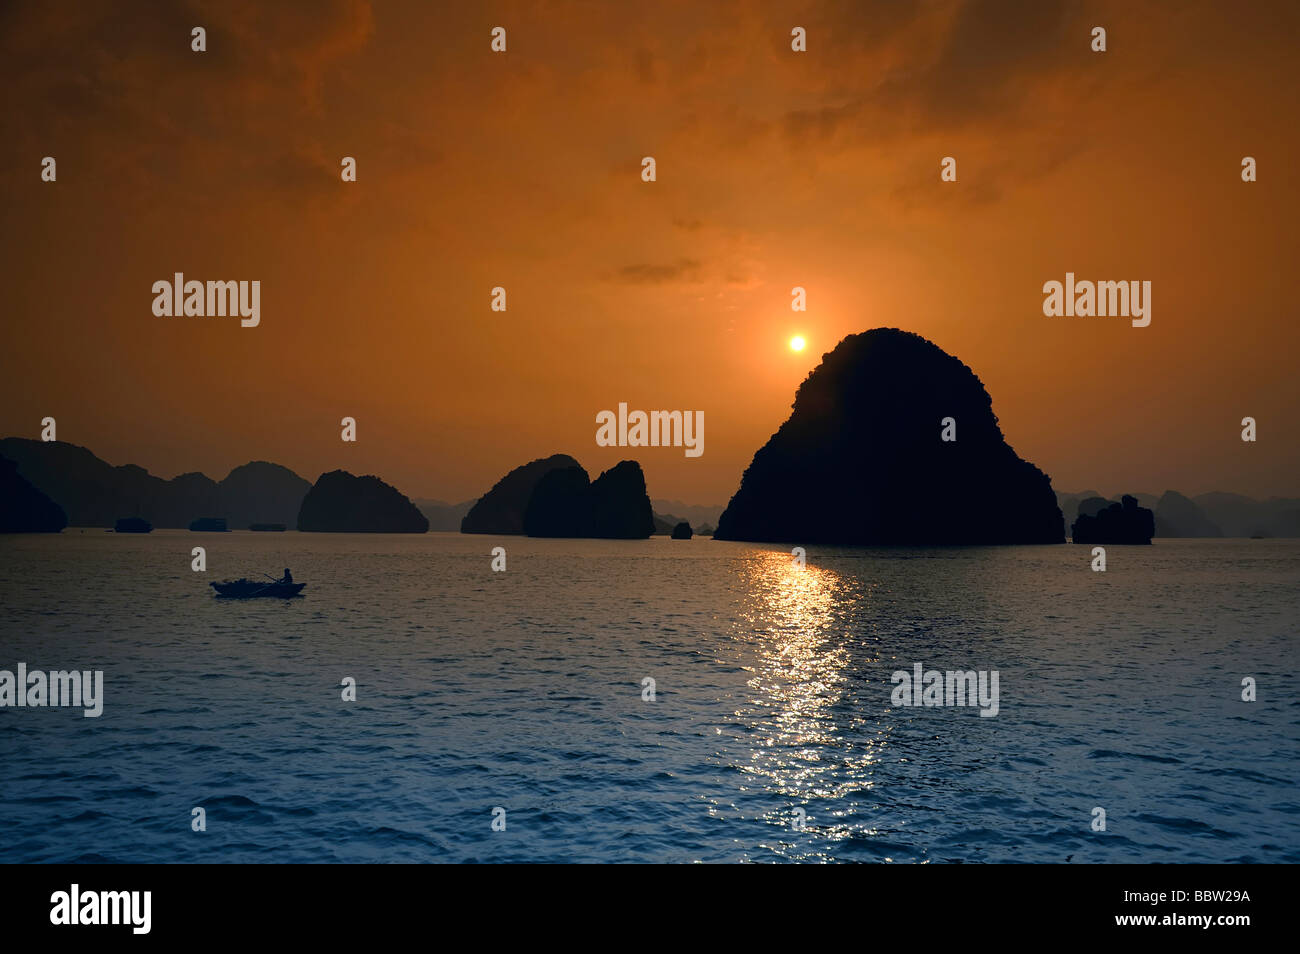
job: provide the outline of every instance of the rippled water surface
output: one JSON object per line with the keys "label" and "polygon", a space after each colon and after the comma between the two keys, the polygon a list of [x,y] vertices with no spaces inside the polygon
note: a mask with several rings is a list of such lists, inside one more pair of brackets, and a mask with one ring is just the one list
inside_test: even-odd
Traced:
{"label": "rippled water surface", "polygon": [[[1107,573],[1090,572],[1087,546],[884,550],[809,547],[807,568],[796,569],[788,549],[696,540],[554,541],[443,534],[412,536],[155,532],[143,537],[73,529],[56,536],[0,536],[0,669],[104,669],[106,702],[98,720],[71,709],[0,708],[0,861],[858,861],[937,862],[1300,861],[1300,696],[1297,692],[1300,540],[1204,540],[1109,548]],[[928,668],[999,671],[999,714],[985,719],[976,708],[893,707],[891,673],[919,662]],[[217,601],[207,581],[288,567],[308,586],[301,600]],[[208,573],[189,570],[193,545],[207,546]],[[507,547],[508,571],[490,572],[490,548]],[[1258,680],[1258,702],[1241,702],[1243,677]],[[357,702],[342,702],[340,680],[356,678]],[[206,809],[207,832],[191,832],[191,809]],[[1107,831],[1091,832],[1094,807],[1106,809]],[[493,808],[506,809],[506,831],[491,831]],[[641,699],[646,677],[655,679],[655,701]]]}

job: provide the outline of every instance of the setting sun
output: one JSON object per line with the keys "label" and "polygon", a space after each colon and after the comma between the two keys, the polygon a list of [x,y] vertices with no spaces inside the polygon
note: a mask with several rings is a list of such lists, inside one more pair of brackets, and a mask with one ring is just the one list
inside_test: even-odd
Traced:
{"label": "setting sun", "polygon": [[795,336],[790,339],[789,344],[790,349],[797,352],[803,350],[806,344],[805,339],[801,336]]}

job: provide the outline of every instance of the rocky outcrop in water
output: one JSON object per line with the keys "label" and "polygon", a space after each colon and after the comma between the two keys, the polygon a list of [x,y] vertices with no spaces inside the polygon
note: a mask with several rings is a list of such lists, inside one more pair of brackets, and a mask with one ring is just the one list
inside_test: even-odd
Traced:
{"label": "rocky outcrop in water", "polygon": [[524,516],[535,490],[542,478],[552,471],[568,468],[581,468],[575,458],[562,454],[556,454],[549,457],[532,461],[510,471],[473,505],[460,523],[461,533],[524,534]]}
{"label": "rocky outcrop in water", "polygon": [[646,539],[654,533],[653,512],[648,495],[643,471],[637,461],[625,460],[603,473],[591,484],[594,536],[601,538],[624,539]]}
{"label": "rocky outcrop in water", "polygon": [[580,465],[547,471],[537,483],[530,497],[523,519],[523,530],[529,537],[594,537],[594,525],[589,497],[590,481],[586,472]]}
{"label": "rocky outcrop in water", "polygon": [[673,529],[671,535],[671,539],[684,539],[688,540],[692,538],[692,530],[689,522],[679,522]]}
{"label": "rocky outcrop in water", "polygon": [[1147,508],[1140,507],[1136,498],[1125,494],[1120,503],[1111,503],[1091,516],[1082,512],[1072,527],[1071,537],[1074,544],[1128,544],[1141,545],[1150,544],[1155,532],[1155,521],[1153,512]]}
{"label": "rocky outcrop in water", "polygon": [[297,520],[297,527],[299,531],[319,532],[425,533],[429,522],[410,500],[390,485],[373,476],[355,476],[341,469],[321,475],[304,498]]}
{"label": "rocky outcrop in water", "polygon": [[654,532],[654,519],[641,468],[636,461],[621,462],[589,483],[587,474],[581,466],[565,467],[547,472],[537,484],[526,509],[523,524],[525,534],[538,537],[588,537],[618,539],[645,539]]}
{"label": "rocky outcrop in water", "polygon": [[[902,330],[881,328],[846,337],[799,386],[790,417],[755,455],[713,535],[718,539],[778,542],[847,544],[1016,544],[1064,542],[1064,522],[1047,474],[1017,456],[1001,434],[990,398],[976,375],[963,363],[920,336]],[[948,417],[956,440],[941,440]]]}
{"label": "rocky outcrop in water", "polygon": [[59,532],[67,526],[67,515],[61,507],[20,475],[16,463],[0,456],[0,533],[14,533]]}

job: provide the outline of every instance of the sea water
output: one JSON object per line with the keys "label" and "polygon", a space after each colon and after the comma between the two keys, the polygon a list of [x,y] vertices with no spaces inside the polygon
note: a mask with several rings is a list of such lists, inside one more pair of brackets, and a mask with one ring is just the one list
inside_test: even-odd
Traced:
{"label": "sea water", "polygon": [[[428,861],[1290,862],[1300,861],[1299,693],[1300,540],[1159,540],[1151,547],[1109,547],[1106,572],[1091,571],[1091,548],[1074,545],[951,549],[809,547],[802,569],[787,548],[710,540],[592,541],[458,535],[112,533],[72,528],[58,535],[0,536],[0,669],[103,670],[102,715],[88,720],[77,708],[0,708],[0,862],[424,862]],[[968,707],[892,706],[892,674],[914,668],[999,672],[997,716]],[[288,568],[307,586],[301,599],[215,599],[208,582]],[[190,569],[194,545],[207,547],[207,572]],[[491,549],[506,546],[507,571],[493,573]],[[1257,701],[1242,701],[1245,678],[1255,679]],[[345,679],[355,679],[355,701],[344,701]]]}

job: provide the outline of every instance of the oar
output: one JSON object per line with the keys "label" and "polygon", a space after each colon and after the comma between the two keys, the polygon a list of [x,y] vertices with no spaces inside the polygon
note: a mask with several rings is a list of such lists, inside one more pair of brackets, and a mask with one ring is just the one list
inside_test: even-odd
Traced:
{"label": "oar", "polygon": [[260,593],[273,586],[281,584],[283,581],[269,576],[269,574],[263,573],[263,575],[268,577],[272,582],[265,585],[260,588],[249,596],[255,596]]}
{"label": "oar", "polygon": [[262,574],[273,582],[255,591],[254,595],[260,593],[274,585],[279,585],[284,583],[283,579],[274,578],[264,572]]}

